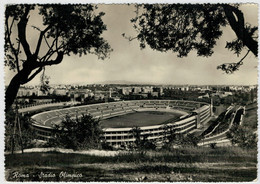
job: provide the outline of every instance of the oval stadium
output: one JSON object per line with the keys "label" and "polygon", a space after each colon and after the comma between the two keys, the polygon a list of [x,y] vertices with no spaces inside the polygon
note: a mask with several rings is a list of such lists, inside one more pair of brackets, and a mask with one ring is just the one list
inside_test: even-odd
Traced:
{"label": "oval stadium", "polygon": [[141,131],[141,135],[145,135],[148,140],[161,141],[165,135],[166,136],[170,134],[165,133],[166,128],[170,130],[174,129],[175,132],[185,134],[189,133],[197,128],[211,116],[212,112],[212,105],[201,102],[177,100],[135,100],[131,101],[126,101],[103,103],[99,104],[85,105],[66,108],[42,112],[34,115],[31,118],[31,126],[35,131],[38,139],[47,140],[51,138],[51,132],[54,124],[58,124],[68,115],[75,117],[84,114],[90,114],[95,118],[99,118],[101,126],[104,132],[104,138],[106,142],[113,146],[117,146],[129,144],[135,141],[135,139],[132,134],[133,127],[139,127]]}

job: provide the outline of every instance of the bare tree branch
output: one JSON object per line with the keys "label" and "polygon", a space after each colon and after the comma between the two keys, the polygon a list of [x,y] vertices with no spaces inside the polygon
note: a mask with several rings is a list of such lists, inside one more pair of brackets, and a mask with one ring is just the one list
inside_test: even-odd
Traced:
{"label": "bare tree branch", "polygon": [[37,67],[41,67],[53,65],[61,63],[61,62],[63,58],[64,52],[58,52],[58,54],[55,60],[51,60],[44,62],[39,62],[37,63]]}
{"label": "bare tree branch", "polygon": [[42,67],[38,68],[35,72],[36,73],[34,73],[27,79],[21,82],[23,83],[20,84],[24,84],[30,81],[38,74],[42,71]]}
{"label": "bare tree branch", "polygon": [[15,56],[15,60],[17,71],[18,72],[20,72],[19,64],[18,53],[19,55],[20,45],[20,41],[18,44],[18,48],[17,52],[16,49],[15,49],[11,40],[11,36],[12,30],[11,30],[15,19],[13,18],[10,28],[9,30],[8,20],[7,18],[5,23],[6,25],[7,38],[6,38],[10,46],[11,50],[11,51],[14,55]]}
{"label": "bare tree branch", "polygon": [[20,70],[19,65],[19,61],[18,57],[20,50],[20,43],[21,43],[19,39],[18,44],[18,46],[16,56],[16,63],[17,67],[16,65],[17,69],[17,72],[21,71]]}
{"label": "bare tree branch", "polygon": [[31,8],[27,5],[25,9],[25,12],[21,18],[18,24],[18,34],[19,40],[20,40],[24,50],[27,57],[28,58],[30,58],[32,55],[30,49],[30,47],[26,39],[26,28],[28,20],[27,16],[28,16],[30,9]]}
{"label": "bare tree branch", "polygon": [[37,57],[41,46],[42,40],[42,39],[44,35],[51,27],[51,25],[50,25],[48,26],[44,29],[44,30],[40,32],[40,36],[39,37],[36,49],[34,54],[35,54]]}
{"label": "bare tree branch", "polygon": [[44,39],[46,43],[50,50],[50,48],[51,48],[47,40],[45,35],[44,34]]}
{"label": "bare tree branch", "polygon": [[50,58],[49,55],[52,54],[50,55],[54,54],[52,53],[54,45],[55,45],[55,42],[57,38],[55,38],[52,43],[50,47],[49,45],[49,49],[45,55],[40,59],[42,61],[40,62],[45,62],[46,61]]}
{"label": "bare tree branch", "polygon": [[[62,45],[64,44],[60,45],[57,49],[53,50],[49,53],[49,56],[44,60],[47,61],[52,57],[52,55],[58,52],[60,52],[60,51],[63,47],[65,45]],[[65,51],[63,49],[63,51],[65,55]]]}
{"label": "bare tree branch", "polygon": [[232,74],[235,71],[239,70],[239,68],[242,64],[243,66],[243,61],[247,56],[250,52],[250,51],[249,49],[243,58],[242,57],[240,61],[232,63],[224,63],[218,66],[217,65],[217,69],[219,69],[223,71],[228,74]]}
{"label": "bare tree branch", "polygon": [[10,30],[9,28],[10,32],[10,36],[12,31],[11,32],[12,28],[12,27],[14,23],[15,18],[14,17],[10,26]]}
{"label": "bare tree branch", "polygon": [[122,36],[129,41],[131,41],[137,39],[137,37],[126,36],[124,32],[122,35]]}
{"label": "bare tree branch", "polygon": [[32,25],[31,27],[39,31],[40,32],[41,32],[40,28],[37,27]]}
{"label": "bare tree branch", "polygon": [[[239,39],[243,41],[243,44],[247,46],[253,53],[256,56],[258,56],[258,44],[249,34],[245,28],[244,16],[242,12],[237,8],[227,4],[223,4],[222,6],[223,8],[228,21],[231,27],[234,31]],[[236,21],[235,14],[237,18],[237,20]]]}

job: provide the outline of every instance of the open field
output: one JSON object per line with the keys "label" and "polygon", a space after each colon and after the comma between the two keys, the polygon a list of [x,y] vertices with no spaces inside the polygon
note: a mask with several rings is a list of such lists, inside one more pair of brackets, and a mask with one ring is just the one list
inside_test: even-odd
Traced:
{"label": "open field", "polygon": [[[64,154],[52,152],[50,153],[31,153],[10,155],[6,155],[6,179],[9,181],[159,181],[163,182],[168,181],[183,181],[226,182],[251,181],[257,178],[257,152],[254,150],[247,151],[236,147],[229,147],[225,148],[218,148],[214,149],[208,148],[181,148],[170,151],[161,150],[163,151],[149,151],[144,153],[136,152],[119,153],[117,156],[99,156],[76,154]],[[30,178],[24,177],[15,177],[18,172],[22,176],[27,176]]]}
{"label": "open field", "polygon": [[102,129],[103,128],[119,128],[132,127],[139,126],[137,127],[143,126],[147,126],[163,124],[166,121],[170,119],[177,119],[182,115],[175,113],[169,112],[165,112],[157,111],[159,112],[153,111],[145,111],[143,112],[137,112],[123,115],[110,118],[106,119],[100,121]]}

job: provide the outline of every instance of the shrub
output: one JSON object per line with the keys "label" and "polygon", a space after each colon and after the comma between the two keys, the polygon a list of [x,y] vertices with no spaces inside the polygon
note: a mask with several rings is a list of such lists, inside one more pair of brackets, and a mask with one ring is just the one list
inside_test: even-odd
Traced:
{"label": "shrub", "polygon": [[212,149],[216,149],[216,143],[211,143],[210,146]]}
{"label": "shrub", "polygon": [[134,146],[135,149],[140,150],[152,150],[156,149],[156,145],[155,145],[154,141],[150,140],[148,140],[148,136],[146,135],[141,135],[141,129],[138,127],[134,127],[132,130],[132,134],[135,139]]}
{"label": "shrub", "polygon": [[242,148],[249,149],[253,149],[257,148],[257,138],[256,134],[252,133],[250,130],[245,127],[238,125],[233,125],[227,134],[227,138],[230,139],[230,140],[233,145],[237,145]]}
{"label": "shrub", "polygon": [[57,146],[65,148],[77,150],[80,149],[101,148],[102,138],[103,132],[100,126],[99,121],[100,120],[95,119],[90,115],[85,115],[83,113],[81,117],[72,118],[68,116],[61,122],[61,124],[55,126],[53,133],[54,138],[49,141],[49,145]]}

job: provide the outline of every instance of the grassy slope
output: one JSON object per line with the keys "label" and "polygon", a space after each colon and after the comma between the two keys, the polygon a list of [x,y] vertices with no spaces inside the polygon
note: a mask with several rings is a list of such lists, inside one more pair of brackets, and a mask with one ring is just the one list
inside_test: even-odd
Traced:
{"label": "grassy slope", "polygon": [[[219,148],[215,149],[205,148],[186,148],[175,150],[171,152],[165,151],[150,151],[143,154],[130,152],[126,154],[122,154],[112,157],[96,156],[73,154],[47,153],[34,153],[10,155],[6,155],[6,179],[10,181],[71,181],[208,181],[253,181],[257,176],[257,171],[256,167],[257,161],[257,156],[256,151],[247,151],[233,147],[228,148]],[[58,176],[61,171],[69,173],[82,173],[83,178],[62,178]],[[21,178],[17,179],[12,177],[12,173],[17,171],[20,173],[30,173],[30,179],[25,179]],[[40,172],[49,173],[55,173],[55,178],[39,178]]]}
{"label": "grassy slope", "polygon": [[252,130],[252,131],[256,131],[257,129],[257,103],[252,103],[254,104],[251,104],[247,106],[246,107],[246,112],[244,116],[243,125],[244,126]]}

